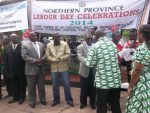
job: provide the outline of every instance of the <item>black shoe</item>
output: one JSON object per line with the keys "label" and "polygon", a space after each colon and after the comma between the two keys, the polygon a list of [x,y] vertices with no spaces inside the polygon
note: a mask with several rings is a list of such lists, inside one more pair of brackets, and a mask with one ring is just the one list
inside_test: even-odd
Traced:
{"label": "black shoe", "polygon": [[14,103],[18,100],[17,99],[13,99],[9,101],[8,104]]}
{"label": "black shoe", "polygon": [[58,102],[56,101],[52,101],[54,102],[50,105],[53,106],[54,106],[60,103],[58,100]]}
{"label": "black shoe", "polygon": [[35,104],[30,104],[31,109],[32,108],[35,108],[36,107]]}
{"label": "black shoe", "polygon": [[111,111],[111,107],[108,103],[107,106],[107,111]]}
{"label": "black shoe", "polygon": [[66,103],[72,107],[74,107],[74,103],[71,101],[70,101]]}
{"label": "black shoe", "polygon": [[95,110],[96,108],[96,106],[95,105],[91,105],[91,109]]}
{"label": "black shoe", "polygon": [[18,104],[20,105],[24,103],[24,100],[20,99],[22,100],[19,100]]}
{"label": "black shoe", "polygon": [[88,105],[84,104],[81,104],[80,107],[80,109],[82,109],[86,107]]}
{"label": "black shoe", "polygon": [[47,103],[48,102],[44,101],[39,102],[43,105],[47,105]]}

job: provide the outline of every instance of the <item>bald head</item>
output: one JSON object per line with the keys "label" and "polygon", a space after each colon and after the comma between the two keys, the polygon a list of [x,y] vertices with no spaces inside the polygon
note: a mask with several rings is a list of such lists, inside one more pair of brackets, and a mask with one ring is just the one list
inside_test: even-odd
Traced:
{"label": "bald head", "polygon": [[55,32],[52,36],[53,37],[61,37],[60,33],[59,32]]}
{"label": "bald head", "polygon": [[37,40],[37,36],[35,32],[33,31],[32,30],[29,34],[29,38],[32,42],[36,42]]}
{"label": "bald head", "polygon": [[105,32],[101,30],[97,29],[99,30],[96,30],[94,34],[95,35],[94,39],[95,37],[95,40],[99,40],[98,39],[105,36]]}
{"label": "bald head", "polygon": [[60,37],[61,37],[60,33],[56,32],[58,33],[54,33],[52,37],[53,37],[54,43],[54,45],[57,45],[55,46],[60,45]]}
{"label": "bald head", "polygon": [[3,46],[7,46],[9,44],[10,40],[8,36],[6,35],[4,35],[2,39],[2,42]]}
{"label": "bald head", "polygon": [[6,35],[4,35],[2,39],[3,40],[9,40],[9,37]]}

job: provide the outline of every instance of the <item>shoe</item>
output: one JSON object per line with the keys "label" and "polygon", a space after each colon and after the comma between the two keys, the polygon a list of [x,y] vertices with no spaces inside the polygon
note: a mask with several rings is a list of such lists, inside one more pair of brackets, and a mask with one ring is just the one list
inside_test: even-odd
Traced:
{"label": "shoe", "polygon": [[39,102],[43,105],[47,105],[47,103],[48,102],[44,101]]}
{"label": "shoe", "polygon": [[80,109],[82,109],[86,107],[88,105],[84,104],[81,104],[80,107]]}
{"label": "shoe", "polygon": [[18,100],[17,99],[13,99],[9,101],[8,104],[14,103]]}
{"label": "shoe", "polygon": [[10,97],[10,95],[6,95],[6,96],[3,97],[6,98]]}
{"label": "shoe", "polygon": [[35,108],[36,107],[35,104],[30,104],[31,109],[32,108]]}
{"label": "shoe", "polygon": [[107,106],[107,111],[111,111],[111,107],[108,103]]}
{"label": "shoe", "polygon": [[20,99],[22,100],[19,100],[18,104],[20,105],[24,103],[24,100]]}
{"label": "shoe", "polygon": [[58,102],[56,101],[52,101],[54,102],[50,105],[53,106],[54,106],[60,103],[58,100]]}
{"label": "shoe", "polygon": [[95,110],[96,108],[96,106],[95,105],[91,105],[91,109]]}
{"label": "shoe", "polygon": [[74,107],[74,103],[71,101],[70,101],[66,103],[72,107]]}

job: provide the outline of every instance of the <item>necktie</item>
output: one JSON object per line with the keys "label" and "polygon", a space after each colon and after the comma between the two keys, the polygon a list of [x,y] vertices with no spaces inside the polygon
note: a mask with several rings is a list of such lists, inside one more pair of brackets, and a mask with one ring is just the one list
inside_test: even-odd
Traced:
{"label": "necktie", "polygon": [[39,58],[40,58],[40,55],[38,46],[36,42],[34,42],[34,46]]}

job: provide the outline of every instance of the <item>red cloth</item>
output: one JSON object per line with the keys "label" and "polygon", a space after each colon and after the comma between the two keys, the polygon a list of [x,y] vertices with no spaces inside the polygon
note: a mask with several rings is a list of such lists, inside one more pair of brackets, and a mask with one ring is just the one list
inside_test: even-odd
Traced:
{"label": "red cloth", "polygon": [[29,38],[29,36],[30,30],[28,28],[23,34],[24,39],[25,38]]}

